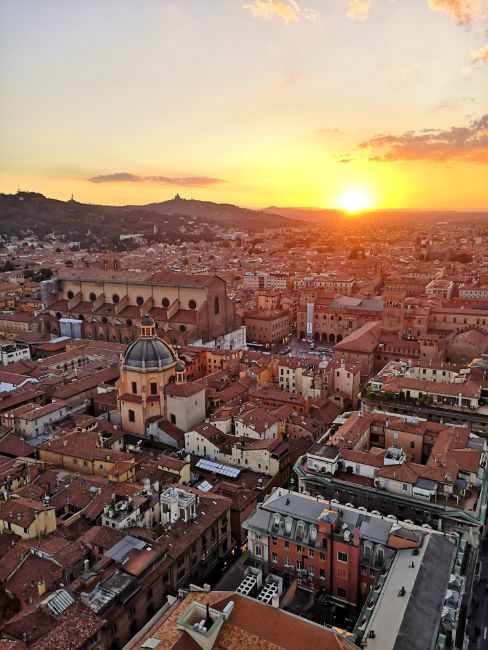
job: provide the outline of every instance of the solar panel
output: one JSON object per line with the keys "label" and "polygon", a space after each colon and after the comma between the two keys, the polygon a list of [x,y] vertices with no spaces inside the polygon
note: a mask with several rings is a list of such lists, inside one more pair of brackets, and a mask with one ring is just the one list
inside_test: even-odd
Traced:
{"label": "solar panel", "polygon": [[199,490],[207,492],[211,490],[213,486],[207,481],[205,480],[195,486]]}
{"label": "solar panel", "polygon": [[222,475],[231,478],[238,478],[242,470],[231,466],[224,465],[205,459],[200,459],[195,466],[199,469]]}

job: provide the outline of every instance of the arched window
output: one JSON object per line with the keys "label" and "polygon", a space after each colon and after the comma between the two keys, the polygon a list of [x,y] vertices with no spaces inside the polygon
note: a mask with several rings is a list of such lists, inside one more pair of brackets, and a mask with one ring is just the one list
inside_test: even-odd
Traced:
{"label": "arched window", "polygon": [[89,295],[89,298],[91,302],[94,302],[95,301],[97,297],[95,293],[93,292],[92,291]]}
{"label": "arched window", "polygon": [[142,306],[144,302],[144,298],[142,296],[138,296],[136,299],[136,301],[137,305]]}
{"label": "arched window", "polygon": [[168,298],[166,297],[162,299],[162,305],[165,309],[166,308],[169,306],[170,302]]}
{"label": "arched window", "polygon": [[112,302],[115,304],[117,304],[119,302],[120,298],[118,294],[113,294],[112,298]]}
{"label": "arched window", "polygon": [[196,301],[192,299],[190,299],[188,305],[189,309],[194,310],[196,307]]}
{"label": "arched window", "polygon": [[68,300],[71,300],[74,296],[73,290],[72,292],[71,290],[67,292],[67,296]]}
{"label": "arched window", "polygon": [[218,315],[220,310],[220,308],[219,297],[217,296],[214,301],[214,311],[215,315]]}

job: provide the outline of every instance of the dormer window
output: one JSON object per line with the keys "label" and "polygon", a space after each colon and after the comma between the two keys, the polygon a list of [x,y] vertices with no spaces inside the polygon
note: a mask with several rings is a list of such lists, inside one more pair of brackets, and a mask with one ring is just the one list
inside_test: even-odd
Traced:
{"label": "dormer window", "polygon": [[291,533],[292,525],[292,521],[291,517],[287,517],[285,520],[285,533],[286,535],[290,535]]}
{"label": "dormer window", "polygon": [[305,533],[305,526],[304,522],[301,522],[301,521],[297,523],[297,533],[296,531],[297,538],[303,538]]}

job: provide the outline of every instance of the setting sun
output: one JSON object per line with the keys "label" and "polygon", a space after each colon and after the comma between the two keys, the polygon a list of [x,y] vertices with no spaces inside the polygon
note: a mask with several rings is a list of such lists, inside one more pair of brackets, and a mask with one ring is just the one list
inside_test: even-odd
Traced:
{"label": "setting sun", "polygon": [[357,189],[349,189],[339,196],[337,203],[338,208],[347,212],[354,213],[371,208],[372,204],[372,199],[369,193],[363,189],[355,188]]}

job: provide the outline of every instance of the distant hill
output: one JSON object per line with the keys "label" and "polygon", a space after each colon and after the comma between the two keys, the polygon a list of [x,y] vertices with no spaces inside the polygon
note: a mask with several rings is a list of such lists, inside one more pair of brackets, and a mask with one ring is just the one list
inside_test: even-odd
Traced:
{"label": "distant hill", "polygon": [[287,217],[293,219],[325,223],[324,222],[335,220],[344,213],[340,211],[332,209],[324,209],[312,207],[281,207],[271,206],[263,209],[263,212],[269,214],[279,214]]}
{"label": "distant hill", "polygon": [[208,219],[212,222],[237,228],[244,228],[256,230],[266,228],[296,227],[298,225],[290,220],[299,218],[292,215],[288,216],[282,213],[279,208],[260,211],[244,208],[232,204],[180,198],[178,194],[175,198],[163,202],[148,204],[144,206],[127,206],[123,209],[132,210],[136,207],[165,215],[180,214],[195,218],[201,221]]}
{"label": "distant hill", "polygon": [[[0,234],[21,236],[31,232],[42,238],[53,232],[65,235],[68,241],[79,241],[86,245],[116,241],[121,234],[141,233],[150,240],[159,239],[163,236],[170,239],[181,237],[181,228],[187,224],[189,219],[236,229],[244,229],[257,232],[267,228],[296,227],[299,223],[282,215],[256,211],[228,204],[221,204],[204,201],[182,199],[178,197],[169,201],[140,206],[109,206],[85,204],[74,201],[62,201],[48,198],[41,194],[32,192],[20,192],[16,194],[0,194]],[[198,235],[197,239],[210,239],[214,236],[208,228],[206,233]],[[153,236],[156,225],[158,236]]]}

